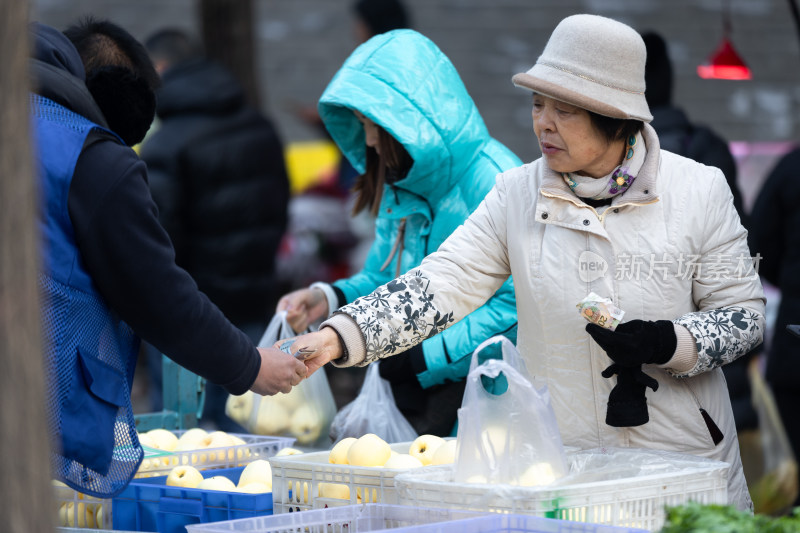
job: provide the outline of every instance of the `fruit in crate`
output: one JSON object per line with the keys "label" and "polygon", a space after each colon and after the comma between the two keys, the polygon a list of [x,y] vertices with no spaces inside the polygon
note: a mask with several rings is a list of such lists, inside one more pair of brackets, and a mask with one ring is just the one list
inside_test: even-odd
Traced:
{"label": "fruit in crate", "polygon": [[166,429],[158,428],[145,432],[150,438],[154,448],[164,451],[173,451],[176,449],[179,439],[173,432]]}
{"label": "fruit in crate", "polygon": [[386,468],[401,469],[410,469],[424,466],[422,462],[417,458],[409,454],[395,453],[397,454],[392,454],[383,466]]}
{"label": "fruit in crate", "polygon": [[336,483],[320,483],[318,487],[319,497],[326,498],[331,498],[349,500],[350,498],[350,489],[348,485]]}
{"label": "fruit in crate", "polygon": [[284,407],[267,396],[262,398],[258,409],[258,413],[253,431],[258,434],[265,435],[277,435],[282,433],[289,428],[291,421],[289,413]]}
{"label": "fruit in crate", "polygon": [[303,454],[303,452],[302,451],[292,447],[285,447],[278,451],[275,455],[276,457]]}
{"label": "fruit in crate", "polygon": [[450,464],[455,462],[457,442],[455,439],[447,440],[440,446],[436,450],[432,458],[431,464],[433,465]]}
{"label": "fruit in crate", "polygon": [[99,504],[87,504],[80,501],[77,505],[73,502],[68,502],[61,505],[59,512],[59,523],[66,527],[89,528],[97,528],[96,514]]}
{"label": "fruit in crate", "polygon": [[337,442],[331,449],[329,453],[329,463],[334,464],[348,464],[347,454],[350,447],[357,439],[354,437],[346,437]]}
{"label": "fruit in crate", "polygon": [[289,428],[289,432],[296,438],[298,443],[303,444],[309,444],[314,442],[320,437],[323,427],[323,421],[317,410],[308,404],[304,404],[299,407],[292,413]]}
{"label": "fruit in crate", "polygon": [[544,462],[540,462],[531,465],[520,475],[515,484],[522,486],[535,486],[548,485],[554,481],[555,481],[556,477],[550,463]]}
{"label": "fruit in crate", "polygon": [[417,437],[411,444],[409,450],[409,454],[417,458],[425,465],[431,464],[434,455],[439,446],[443,445],[445,441],[444,439],[438,436],[430,434],[424,434]]}
{"label": "fruit in crate", "polygon": [[[199,442],[205,438],[208,434],[207,430],[200,428],[191,428],[182,433],[178,438],[178,446],[186,446],[191,444],[195,444]],[[183,448],[186,449],[193,449],[191,448]]]}
{"label": "fruit in crate", "polygon": [[230,435],[222,431],[215,431],[208,434],[204,439],[199,442],[202,448],[211,449],[218,449],[218,450],[208,452],[206,458],[207,462],[225,462],[227,458],[227,452],[233,453],[233,450],[221,449],[222,448],[229,448],[233,446],[234,442]]}
{"label": "fruit in crate", "polygon": [[272,484],[272,472],[270,463],[267,460],[259,459],[250,463],[243,469],[238,482],[238,487],[242,488],[252,483],[260,483],[266,486],[271,490]]}
{"label": "fruit in crate", "polygon": [[[243,448],[238,448],[235,450],[228,450],[228,458],[230,461],[234,461],[234,453],[235,455],[235,459],[239,461],[238,466],[242,466],[245,464],[242,461],[249,459],[251,456],[251,451],[245,447]],[[234,447],[247,446],[247,442],[235,435],[230,435],[232,442]]]}
{"label": "fruit in crate", "polygon": [[252,391],[248,391],[243,394],[238,396],[230,395],[226,401],[225,412],[227,416],[241,425],[247,426],[252,412],[254,401],[254,394]]}
{"label": "fruit in crate", "polygon": [[198,469],[190,465],[179,465],[172,468],[167,476],[166,483],[167,486],[172,486],[188,488],[196,488],[203,479],[203,477]]}
{"label": "fruit in crate", "polygon": [[368,433],[358,438],[353,444],[351,444],[347,452],[347,458],[348,464],[356,466],[383,466],[389,458],[391,454],[391,449],[388,443],[378,436],[372,433]]}
{"label": "fruit in crate", "polygon": [[244,486],[237,485],[236,490],[237,492],[254,494],[263,493],[267,493],[272,491],[271,487],[259,482],[251,482]]}
{"label": "fruit in crate", "polygon": [[205,478],[198,484],[196,488],[206,490],[211,490],[233,492],[237,490],[236,484],[225,476],[218,475]]}

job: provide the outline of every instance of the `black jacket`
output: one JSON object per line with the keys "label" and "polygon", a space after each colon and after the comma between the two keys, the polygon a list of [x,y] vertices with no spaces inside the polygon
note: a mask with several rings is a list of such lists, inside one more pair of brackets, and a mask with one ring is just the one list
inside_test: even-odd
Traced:
{"label": "black jacket", "polygon": [[[147,181],[146,167],[133,150],[108,134],[91,134],[77,161],[68,196],[68,210],[81,256],[94,282],[112,310],[144,339],[182,366],[224,387],[231,393],[242,394],[251,387],[260,369],[261,359],[249,338],[231,324],[216,306],[202,293],[187,272],[176,265],[173,247],[158,219],[157,209],[151,197]],[[107,124],[84,84],[84,71],[75,48],[52,28],[35,24],[31,26],[35,52],[31,61],[34,91],[103,126]]]}
{"label": "black jacket", "polygon": [[796,388],[800,382],[800,339],[786,331],[786,324],[800,324],[800,148],[796,148],[782,158],[768,176],[758,196],[751,213],[751,223],[749,242],[752,254],[760,254],[759,274],[781,291],[781,299],[772,335],[772,340],[767,359],[766,378],[776,388]]}
{"label": "black jacket", "polygon": [[157,94],[157,115],[161,124],[142,146],[142,157],[147,164],[152,194],[159,209],[161,221],[175,245],[177,263],[191,274],[200,288],[234,323],[265,322],[275,306],[278,295],[275,272],[275,258],[286,227],[289,185],[281,142],[271,122],[259,112],[246,105],[244,92],[239,83],[223,68],[213,63],[199,59],[178,64],[164,73],[162,87]]}
{"label": "black jacket", "polygon": [[744,226],[748,227],[748,220],[743,208],[742,197],[737,184],[737,170],[736,163],[725,140],[708,127],[692,123],[681,109],[668,105],[651,107],[654,119],[651,124],[657,132],[661,148],[692,159],[703,164],[719,168],[724,174],[733,194],[735,208]]}

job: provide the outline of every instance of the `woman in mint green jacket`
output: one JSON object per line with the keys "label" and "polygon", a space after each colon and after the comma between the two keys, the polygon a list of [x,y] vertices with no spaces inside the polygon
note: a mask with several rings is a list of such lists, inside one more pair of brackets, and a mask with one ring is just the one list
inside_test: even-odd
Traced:
{"label": "woman in mint green jacket", "polygon": [[[361,272],[330,284],[316,283],[282,297],[277,309],[287,309],[290,323],[298,331],[409,270],[437,248],[473,211],[495,183],[495,175],[522,163],[510,150],[492,137],[452,63],[433,42],[414,30],[396,30],[373,37],[353,51],[325,90],[319,102],[319,114],[334,141],[360,174],[353,189],[356,195],[354,213],[366,208],[375,215],[375,238]],[[419,433],[449,434],[455,421],[472,352],[482,341],[501,333],[516,342],[517,317],[513,286],[510,277],[489,301],[454,326],[404,353],[381,362],[381,375],[391,382],[398,406]],[[397,352],[390,340],[382,349],[388,354]]]}

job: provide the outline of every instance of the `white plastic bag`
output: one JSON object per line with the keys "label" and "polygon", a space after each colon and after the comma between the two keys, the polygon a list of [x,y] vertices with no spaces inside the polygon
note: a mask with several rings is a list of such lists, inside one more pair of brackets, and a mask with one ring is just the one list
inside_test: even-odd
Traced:
{"label": "white plastic bag", "polygon": [[381,362],[373,362],[368,368],[361,388],[358,395],[353,401],[346,405],[335,415],[330,429],[331,439],[335,442],[347,437],[360,437],[368,433],[374,433],[389,443],[412,441],[418,436],[415,430],[396,406],[389,382],[380,376],[378,366]]}
{"label": "white plastic bag", "polygon": [[[330,424],[336,412],[335,401],[325,371],[321,369],[294,387],[289,394],[279,393],[273,396],[261,396],[250,391],[240,396],[229,396],[226,406],[226,414],[252,433],[264,435],[273,435],[294,437],[298,445],[318,448],[328,448],[331,443],[329,437]],[[259,347],[270,347],[278,340],[296,336],[286,319],[286,310],[274,315],[258,344]]]}
{"label": "white plastic bag", "polygon": [[[496,336],[484,342],[474,351],[461,408],[458,413],[459,426],[457,435],[458,445],[454,477],[456,482],[502,484],[529,486],[547,485],[565,475],[567,471],[566,457],[559,430],[546,386],[535,387],[516,348],[506,337]],[[479,365],[479,353],[484,347],[501,342],[503,359],[491,359]]]}

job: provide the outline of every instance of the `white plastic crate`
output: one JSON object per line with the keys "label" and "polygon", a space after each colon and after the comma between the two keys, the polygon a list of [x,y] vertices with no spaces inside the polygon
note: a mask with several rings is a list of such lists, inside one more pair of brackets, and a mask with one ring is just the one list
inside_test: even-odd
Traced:
{"label": "white plastic crate", "polygon": [[292,513],[186,526],[188,533],[202,533],[244,531],[252,533],[358,533],[387,530],[401,530],[410,527],[474,517],[486,516],[487,513],[452,509],[429,509],[374,503],[370,503],[318,509]]}
{"label": "white plastic crate", "polygon": [[382,504],[362,504],[277,515],[186,526],[188,533],[223,533],[238,532],[261,533],[361,533],[391,530],[392,533],[644,533],[645,530],[571,522],[530,516],[464,511],[465,510],[422,508]]}
{"label": "white plastic crate", "polygon": [[726,504],[728,464],[691,455],[640,449],[606,448],[568,453],[567,458],[572,472],[580,465],[581,475],[560,480],[557,484],[540,487],[454,483],[454,465],[433,466],[401,473],[394,478],[397,502],[402,505],[462,509],[531,515],[571,521],[659,530],[665,521],[665,506],[679,505],[691,501],[707,504]]}
{"label": "white plastic crate", "polygon": [[[292,446],[296,440],[292,437],[229,433],[243,440],[245,444],[214,448],[203,448],[192,450],[169,452],[158,450],[149,449],[135,478],[152,477],[167,475],[174,466],[181,465],[191,465],[200,470],[205,470],[217,468],[231,468],[244,465],[257,459],[267,459],[273,456],[281,449]],[[185,432],[175,429],[174,434],[179,437]]]}
{"label": "white plastic crate", "polygon": [[[373,503],[394,504],[398,502],[394,486],[394,477],[408,469],[394,469],[382,467],[368,467],[329,463],[329,450],[298,455],[275,457],[269,459],[272,469],[274,514],[278,514],[320,508],[363,503]],[[319,487],[321,483],[345,485],[349,491],[349,499],[319,497]],[[390,444],[391,449],[399,453],[408,453],[411,442]]]}
{"label": "white plastic crate", "polygon": [[64,484],[54,485],[53,497],[57,514],[57,525],[77,529],[111,529],[112,524],[111,515],[111,499],[102,499],[80,493]]}

